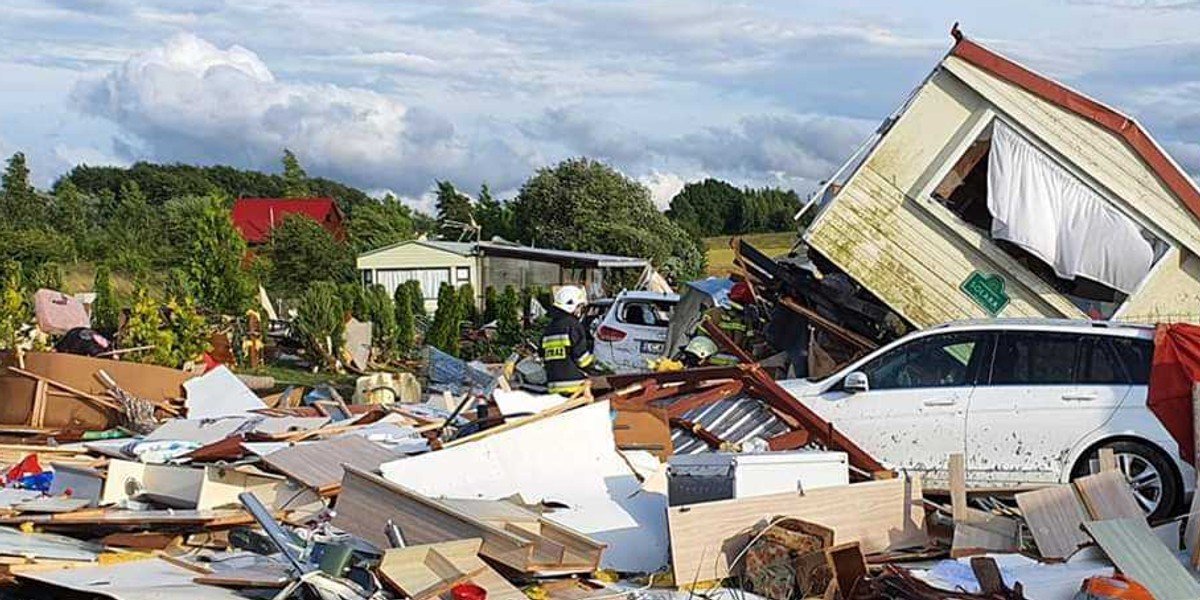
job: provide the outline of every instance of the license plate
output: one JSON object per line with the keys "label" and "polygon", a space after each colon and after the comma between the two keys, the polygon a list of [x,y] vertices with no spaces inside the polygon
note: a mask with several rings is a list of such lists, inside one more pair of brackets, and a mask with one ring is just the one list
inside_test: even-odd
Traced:
{"label": "license plate", "polygon": [[665,342],[645,341],[640,342],[641,353],[646,354],[660,355],[663,353],[665,346]]}

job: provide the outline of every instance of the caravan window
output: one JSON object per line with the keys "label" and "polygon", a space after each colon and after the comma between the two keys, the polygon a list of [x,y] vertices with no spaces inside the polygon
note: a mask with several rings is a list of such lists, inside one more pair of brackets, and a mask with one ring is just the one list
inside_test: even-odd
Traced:
{"label": "caravan window", "polygon": [[980,231],[1015,260],[1067,298],[1090,318],[1109,319],[1167,250],[1168,245],[1133,220],[1014,127],[996,118],[970,143],[931,193],[934,198],[966,223]]}

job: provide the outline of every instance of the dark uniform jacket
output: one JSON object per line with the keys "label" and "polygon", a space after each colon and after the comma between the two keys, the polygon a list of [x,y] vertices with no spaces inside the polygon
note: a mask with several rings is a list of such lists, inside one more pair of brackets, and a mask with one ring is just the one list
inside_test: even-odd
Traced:
{"label": "dark uniform jacket", "polygon": [[549,311],[550,321],[543,335],[541,346],[541,355],[546,372],[549,393],[571,394],[581,389],[588,377],[584,370],[592,365],[595,359],[591,352],[591,342],[580,320],[574,315],[553,306]]}

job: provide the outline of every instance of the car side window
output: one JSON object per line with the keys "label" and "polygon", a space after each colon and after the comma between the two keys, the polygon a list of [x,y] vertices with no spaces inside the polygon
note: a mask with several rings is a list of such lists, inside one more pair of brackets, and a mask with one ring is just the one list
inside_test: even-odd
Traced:
{"label": "car side window", "polygon": [[1149,381],[1154,348],[1152,341],[1143,339],[1119,338],[1113,338],[1111,342],[1128,374],[1129,382],[1133,385],[1147,385]]}
{"label": "car side window", "polygon": [[1038,384],[1042,385],[1071,384],[1075,382],[1076,368],[1076,356],[1082,341],[1079,335],[1040,332],[1004,332],[999,336],[990,379],[992,385]]}
{"label": "car side window", "polygon": [[1094,384],[1128,384],[1128,378],[1113,349],[1110,342],[1107,338],[1099,336],[1089,336],[1092,338],[1086,342],[1081,349],[1079,372],[1079,383]]}
{"label": "car side window", "polygon": [[981,337],[976,334],[949,334],[923,338],[910,342],[872,360],[859,369],[867,375],[870,389],[877,390],[964,386],[971,385],[973,364],[972,360],[981,348]]}

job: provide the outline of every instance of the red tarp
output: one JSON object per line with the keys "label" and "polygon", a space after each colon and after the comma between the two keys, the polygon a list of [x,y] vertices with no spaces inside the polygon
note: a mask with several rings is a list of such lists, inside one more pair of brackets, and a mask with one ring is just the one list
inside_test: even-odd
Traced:
{"label": "red tarp", "polygon": [[1149,409],[1156,415],[1179,445],[1181,457],[1191,465],[1194,461],[1195,453],[1193,427],[1193,407],[1192,392],[1194,384],[1200,381],[1200,326],[1187,324],[1162,325],[1157,326],[1147,402]]}

